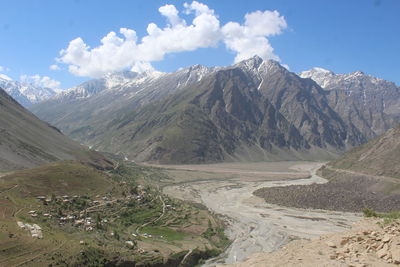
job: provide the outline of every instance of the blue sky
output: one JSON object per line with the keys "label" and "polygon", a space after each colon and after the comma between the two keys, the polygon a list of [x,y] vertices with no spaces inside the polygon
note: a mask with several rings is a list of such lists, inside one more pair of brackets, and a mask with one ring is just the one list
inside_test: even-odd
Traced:
{"label": "blue sky", "polygon": [[[191,5],[192,1],[162,0],[143,1],[123,0],[106,1],[82,0],[69,1],[37,0],[1,1],[2,11],[0,18],[0,72],[18,81],[23,74],[26,80],[47,82],[41,78],[46,76],[61,83],[51,83],[56,87],[67,88],[111,70],[130,69],[133,65],[147,68],[149,64],[155,69],[161,71],[171,71],[194,64],[203,64],[209,66],[228,65],[247,56],[252,51],[261,51],[263,57],[279,59],[282,64],[287,64],[291,71],[297,72],[315,67],[322,67],[338,73],[343,73],[361,70],[368,74],[390,80],[400,85],[400,15],[400,0],[337,0],[333,1],[323,0],[248,0],[244,1],[210,0],[198,1],[215,12],[205,11],[202,19],[209,28],[194,35],[177,33],[171,38],[165,27],[173,28],[173,22],[159,13],[159,8],[168,4],[174,5],[179,12],[178,20],[184,19],[187,27],[191,26],[193,19],[203,12],[201,8]],[[109,38],[113,43],[115,38],[126,39],[119,28],[127,28],[127,36],[135,30],[137,38],[137,44],[142,43],[141,38],[150,35],[146,30],[149,23],[155,23],[164,34],[162,39],[155,39],[156,33],[140,49],[134,44],[126,42],[126,47],[110,51],[110,47],[105,47],[96,60],[88,62],[79,58],[83,50],[77,51],[77,47],[90,46],[87,50],[92,58],[95,54],[91,49],[101,45],[100,40],[114,30],[116,35]],[[253,24],[245,29],[245,14],[253,14],[253,20],[265,18],[260,30]],[[215,22],[215,17],[220,26],[217,30],[207,22]],[[236,28],[223,28],[229,22],[236,22]],[[61,60],[60,50],[70,48]],[[175,47],[177,38],[185,44],[180,47]],[[60,70],[52,70],[48,67],[55,63]],[[73,47],[70,42],[80,37],[82,42],[75,42]],[[251,31],[254,35],[242,37],[243,33]],[[169,8],[164,11],[169,14],[175,9]],[[224,37],[217,36],[219,31],[224,32]],[[151,49],[154,44],[159,55]],[[184,10],[189,10],[192,14],[184,14]],[[202,42],[195,41],[203,35]],[[75,70],[69,71],[70,66],[75,66]],[[259,42],[259,47],[250,47]],[[185,1],[190,5],[183,8]],[[264,12],[268,10],[280,13]],[[160,47],[160,40],[165,44]]]}

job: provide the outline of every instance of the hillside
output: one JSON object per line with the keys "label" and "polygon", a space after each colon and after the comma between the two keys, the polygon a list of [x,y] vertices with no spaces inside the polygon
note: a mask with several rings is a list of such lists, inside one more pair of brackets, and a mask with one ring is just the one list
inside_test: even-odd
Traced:
{"label": "hillside", "polygon": [[36,166],[54,161],[63,160],[79,160],[101,168],[109,168],[113,165],[104,156],[94,151],[87,149],[66,137],[57,129],[39,119],[19,104],[3,90],[0,87],[0,171],[6,171],[16,169],[27,168]]}
{"label": "hillside", "polygon": [[155,187],[155,179],[167,176],[157,169],[136,166],[121,166],[108,172],[100,171],[78,162],[70,161],[62,161],[27,170],[18,171],[0,178],[0,266],[177,266],[194,266],[201,260],[219,254],[229,243],[223,233],[223,224],[206,210],[162,195]]}
{"label": "hillside", "polygon": [[355,148],[329,164],[332,168],[344,169],[361,173],[373,175],[400,178],[400,166],[399,162],[400,156],[400,126],[391,129],[382,135],[359,147]]}

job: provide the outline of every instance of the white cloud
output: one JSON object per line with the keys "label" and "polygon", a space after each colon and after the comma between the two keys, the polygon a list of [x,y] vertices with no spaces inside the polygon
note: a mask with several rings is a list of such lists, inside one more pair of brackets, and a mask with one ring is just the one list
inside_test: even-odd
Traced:
{"label": "white cloud", "polygon": [[159,12],[168,19],[168,21],[172,27],[181,24],[185,24],[186,22],[182,19],[179,17],[178,13],[179,13],[175,6],[173,5],[168,5],[168,4],[159,8]]}
{"label": "white cloud", "polygon": [[36,74],[36,75],[29,76],[27,75],[21,75],[20,78],[21,82],[24,82],[32,84],[39,87],[44,87],[53,89],[57,89],[60,85],[60,82],[52,79],[50,77],[46,76],[41,76]]}
{"label": "white cloud", "polygon": [[10,70],[9,68],[2,66],[0,66],[0,72],[6,72]]}
{"label": "white cloud", "polygon": [[222,40],[228,49],[236,53],[235,62],[257,55],[265,59],[272,59],[279,60],[279,57],[275,55],[267,37],[279,34],[287,27],[285,19],[276,11],[257,11],[245,15],[245,21],[243,25],[236,22],[230,22],[221,27],[218,17],[207,5],[194,1],[190,4],[185,3],[183,13],[187,15],[192,15],[193,19],[190,24],[180,16],[177,8],[173,5],[164,5],[159,8],[160,14],[166,18],[167,24],[162,28],[153,22],[147,25],[147,35],[138,40],[135,30],[120,28],[119,33],[111,32],[101,39],[101,45],[92,48],[79,37],[71,41],[66,49],[61,49],[58,63],[67,64],[70,72],[79,76],[99,77],[109,72],[120,71],[126,69],[137,71],[152,70],[151,62],[163,60],[166,54],[187,51],[191,51],[201,48],[216,47]]}
{"label": "white cloud", "polygon": [[257,55],[265,59],[273,59],[279,61],[279,57],[273,53],[273,49],[267,38],[267,37],[279,34],[288,26],[283,16],[280,16],[279,12],[275,11],[270,11],[257,11],[245,15],[245,22],[243,26],[236,22],[230,22],[223,26],[222,30],[224,37],[224,42],[227,48],[237,53],[235,59],[235,63],[253,56]]}
{"label": "white cloud", "polygon": [[53,64],[49,66],[49,69],[52,70],[60,70],[60,67],[58,66],[59,65]]}
{"label": "white cloud", "polygon": [[139,61],[135,62],[131,69],[131,71],[135,72],[139,72],[139,73],[147,71],[153,71],[154,69],[150,63],[148,62]]}

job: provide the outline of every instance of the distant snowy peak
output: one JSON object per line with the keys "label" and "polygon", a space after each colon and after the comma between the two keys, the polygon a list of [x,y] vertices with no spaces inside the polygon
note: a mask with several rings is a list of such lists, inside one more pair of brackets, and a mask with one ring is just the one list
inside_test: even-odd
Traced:
{"label": "distant snowy peak", "polygon": [[116,86],[120,86],[125,84],[125,86],[135,86],[148,82],[155,80],[166,75],[166,73],[157,71],[148,71],[140,73],[135,73],[135,75],[133,78],[133,74],[131,79],[127,79],[122,81],[118,84],[117,82],[115,85]]}
{"label": "distant snowy peak", "polygon": [[260,67],[264,62],[261,57],[257,56],[254,56],[246,60],[244,60],[232,66],[228,66],[228,68],[240,68],[244,70],[253,72],[257,72]]}
{"label": "distant snowy peak", "polygon": [[130,71],[121,71],[123,72],[119,72],[111,73],[107,74],[103,77],[100,79],[104,80],[105,86],[107,89],[111,89],[116,87],[120,87],[127,84],[138,84],[151,80],[158,78],[164,75],[165,73],[157,71],[147,71],[139,73]]}
{"label": "distant snowy peak", "polygon": [[315,67],[311,69],[310,70],[301,72],[299,76],[303,78],[309,78],[313,80],[323,88],[327,88],[330,83],[335,76],[335,74],[331,71],[319,67]]}
{"label": "distant snowy peak", "polygon": [[23,106],[28,107],[35,103],[41,102],[42,101],[48,99],[53,96],[56,95],[56,91],[50,88],[47,88],[35,86],[29,83],[15,81],[3,74],[0,74],[0,88],[4,89],[7,93]]}
{"label": "distant snowy peak", "polygon": [[62,100],[63,99],[70,99],[68,100],[77,99],[83,99],[91,96],[96,94],[101,91],[106,87],[103,79],[93,79],[95,80],[90,80],[83,83],[77,86],[73,87],[61,92],[53,97],[52,99]]}
{"label": "distant snowy peak", "polygon": [[218,69],[221,69],[218,67],[208,67],[203,65],[197,64],[192,66],[179,70],[178,71],[173,73],[169,73],[168,76],[173,80],[177,82],[176,87],[179,88],[183,87],[190,84],[201,81],[203,78],[209,75],[214,72]]}
{"label": "distant snowy peak", "polygon": [[301,72],[299,76],[303,78],[310,78],[320,85],[323,88],[327,90],[346,90],[350,91],[355,90],[367,90],[371,91],[378,90],[382,90],[383,87],[396,87],[394,83],[372,76],[368,75],[361,71],[356,71],[351,73],[343,74],[336,74],[331,71],[320,68],[313,68],[309,70]]}
{"label": "distant snowy peak", "polygon": [[139,73],[136,72],[126,71],[119,72],[109,73],[103,76],[102,78],[90,80],[62,92],[55,96],[53,99],[63,100],[64,99],[72,100],[77,99],[84,99],[95,95],[105,91],[120,90],[124,90],[124,88],[133,87],[137,86],[141,84],[158,78],[164,75],[164,73],[156,71],[151,71]]}

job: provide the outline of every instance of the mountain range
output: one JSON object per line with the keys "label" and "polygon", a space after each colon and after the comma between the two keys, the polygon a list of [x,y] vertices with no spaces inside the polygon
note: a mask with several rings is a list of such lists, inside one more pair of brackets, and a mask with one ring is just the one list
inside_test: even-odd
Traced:
{"label": "mountain range", "polygon": [[22,105],[25,107],[28,107],[35,103],[37,103],[45,100],[56,95],[60,90],[55,90],[50,88],[37,86],[31,83],[25,82],[21,82],[13,80],[4,74],[0,74],[0,87],[8,93],[12,97]]}
{"label": "mountain range", "polygon": [[62,134],[58,129],[40,120],[18,103],[2,89],[0,89],[0,170],[3,171],[33,167],[55,161],[64,160],[78,160],[89,164],[98,168],[107,168],[112,167],[112,163],[108,161],[105,157],[78,144]]}
{"label": "mountain range", "polygon": [[331,158],[384,132],[399,121],[400,90],[395,84],[358,72],[347,74],[337,74],[317,68],[298,74],[289,71],[274,60],[264,61],[257,56],[228,67],[208,67],[197,65],[171,73],[149,72],[142,73],[124,72],[107,75],[101,79],[91,80],[30,107],[36,115],[61,129],[66,134],[83,143],[96,149],[123,155],[129,159],[137,161],[155,161],[163,163],[200,163],[220,161],[239,161],[314,159]]}
{"label": "mountain range", "polygon": [[300,77],[305,78],[310,78],[317,82],[323,89],[327,91],[327,97],[330,105],[349,125],[353,125],[362,131],[365,137],[369,139],[380,135],[400,121],[400,88],[393,83],[382,79],[367,75],[360,71],[347,74],[338,74],[319,68],[316,68],[300,73]]}

